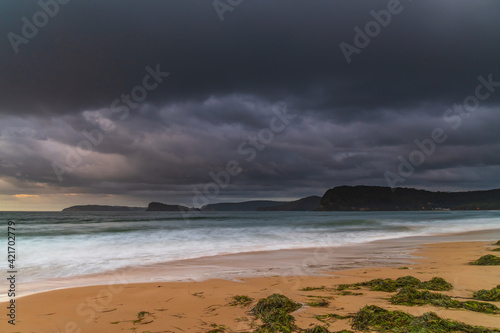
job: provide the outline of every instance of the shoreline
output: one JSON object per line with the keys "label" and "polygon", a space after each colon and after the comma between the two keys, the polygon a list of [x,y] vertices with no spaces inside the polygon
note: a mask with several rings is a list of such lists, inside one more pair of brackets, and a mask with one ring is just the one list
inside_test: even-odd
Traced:
{"label": "shoreline", "polygon": [[[451,241],[456,236],[438,236],[450,241],[421,244],[414,247],[412,262],[405,265],[408,269],[389,261],[387,265],[322,271],[315,275],[271,275],[255,277],[242,277],[232,280],[214,278],[198,282],[166,282],[105,284],[48,291],[17,298],[18,310],[18,320],[15,327],[7,327],[5,315],[0,325],[0,331],[73,332],[101,331],[116,332],[133,329],[138,331],[185,332],[207,332],[215,325],[223,325],[236,333],[249,329],[252,318],[249,312],[250,307],[232,307],[227,305],[230,297],[236,295],[247,295],[257,300],[277,292],[303,304],[310,300],[309,296],[322,296],[320,291],[300,291],[306,287],[333,286],[343,283],[355,283],[378,278],[393,278],[409,275],[415,276],[423,281],[438,275],[454,285],[454,289],[446,294],[462,299],[470,299],[472,291],[492,288],[498,284],[500,266],[473,266],[466,264],[485,254],[493,247],[492,243],[498,239],[498,231],[494,234],[488,233],[490,241]],[[415,307],[395,306],[388,303],[386,293],[362,290],[363,296],[347,295],[343,296],[330,292],[324,297],[331,297],[329,308],[319,308],[304,306],[294,314],[300,328],[322,323],[313,318],[316,314],[336,313],[342,315],[351,314],[367,304],[374,304],[390,310],[398,309],[414,315],[419,315],[432,310],[442,317],[488,327],[500,327],[500,316],[460,310],[438,308],[431,306]],[[336,320],[331,323],[331,331],[350,329],[348,320]],[[141,310],[152,314],[148,321],[133,324]],[[400,243],[412,246],[410,242],[401,240]],[[471,237],[470,233],[459,237]],[[500,302],[490,302],[499,306]]]}
{"label": "shoreline", "polygon": [[[462,241],[479,241],[489,239],[500,239],[500,229],[489,229],[464,232],[385,239],[356,244],[337,246],[339,247],[328,246],[292,249],[285,249],[222,254],[191,259],[176,260],[163,263],[132,267],[97,274],[25,283],[18,287],[22,295],[18,299],[40,293],[82,287],[88,287],[120,283],[134,284],[139,283],[174,282],[198,282],[214,279],[238,281],[245,278],[266,277],[276,275],[313,276],[322,275],[323,272],[383,266],[391,267],[409,265],[416,262],[419,258],[416,254],[419,247],[426,244]],[[2,293],[0,297],[0,303],[8,300],[7,295]]]}

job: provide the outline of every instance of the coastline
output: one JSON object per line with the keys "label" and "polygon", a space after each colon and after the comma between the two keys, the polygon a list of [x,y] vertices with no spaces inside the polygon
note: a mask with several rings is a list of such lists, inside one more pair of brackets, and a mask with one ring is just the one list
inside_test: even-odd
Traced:
{"label": "coastline", "polygon": [[[378,242],[375,247],[392,245],[397,252],[403,248],[411,252],[412,257],[407,256],[408,252],[404,254],[405,262],[394,261],[394,257],[388,256],[376,263],[358,262],[360,267],[337,269],[320,266],[300,274],[270,270],[257,277],[238,276],[232,279],[208,278],[202,281],[133,283],[118,279],[124,275],[115,275],[115,283],[55,290],[17,298],[18,312],[15,327],[8,325],[5,316],[0,325],[1,331],[18,332],[74,332],[101,331],[111,332],[135,329],[139,331],[194,332],[208,332],[214,325],[223,325],[235,332],[248,330],[253,317],[248,313],[250,307],[232,307],[227,305],[230,297],[236,295],[247,295],[257,300],[273,293],[281,293],[298,302],[305,303],[309,296],[326,294],[318,291],[305,292],[299,290],[306,287],[331,286],[344,283],[355,283],[378,278],[395,278],[408,275],[416,276],[423,281],[438,275],[453,284],[454,289],[445,294],[470,300],[472,291],[492,288],[498,284],[499,266],[471,266],[467,263],[487,253],[493,241],[499,239],[499,230],[485,232],[475,232],[457,235],[433,236],[441,241],[432,243],[430,239],[402,239]],[[363,290],[362,296],[328,294],[333,298],[328,308],[303,307],[294,314],[298,325],[303,328],[313,324],[321,324],[313,315],[335,312],[341,315],[355,312],[365,305],[374,304],[390,310],[399,309],[414,315],[420,315],[431,310],[443,317],[461,321],[474,325],[500,327],[500,316],[460,310],[438,308],[431,306],[415,307],[395,306],[388,303],[386,293]],[[331,331],[349,329],[348,320],[334,320]],[[133,324],[141,310],[152,314],[148,321]],[[214,258],[222,262],[234,260],[236,254]],[[284,251],[273,251],[291,257],[297,254],[296,250]],[[366,254],[374,249],[365,244],[357,248]],[[491,239],[487,241],[472,240],[456,242],[456,238]],[[262,258],[270,253],[247,254]],[[305,267],[313,265],[310,259],[304,263]],[[323,257],[335,256],[334,251]],[[491,302],[499,307],[500,302]],[[399,269],[404,266],[410,269]]]}

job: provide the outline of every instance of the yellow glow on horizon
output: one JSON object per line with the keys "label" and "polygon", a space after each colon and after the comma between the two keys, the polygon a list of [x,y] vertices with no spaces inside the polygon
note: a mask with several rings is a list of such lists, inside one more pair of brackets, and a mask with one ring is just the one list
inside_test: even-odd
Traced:
{"label": "yellow glow on horizon", "polygon": [[17,195],[13,195],[13,197],[22,199],[25,198],[36,198],[40,197],[39,195],[23,194],[15,194]]}

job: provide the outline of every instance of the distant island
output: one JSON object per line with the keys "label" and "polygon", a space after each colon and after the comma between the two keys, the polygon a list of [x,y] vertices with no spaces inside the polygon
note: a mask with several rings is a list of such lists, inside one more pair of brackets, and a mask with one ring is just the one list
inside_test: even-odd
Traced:
{"label": "distant island", "polygon": [[85,211],[144,211],[147,209],[144,207],[138,207],[118,206],[96,205],[76,205],[78,206],[73,206],[66,208],[65,207],[62,211],[68,212]]}
{"label": "distant island", "polygon": [[192,208],[180,205],[174,205],[157,202],[152,202],[146,207],[109,206],[99,205],[85,205],[73,206],[62,210],[66,212],[91,211],[164,211],[174,212],[199,211],[205,212],[220,211],[408,211],[431,210],[500,210],[500,189],[480,191],[454,192],[435,192],[410,188],[395,188],[376,186],[340,186],[327,190],[323,197],[311,196],[293,201],[256,200],[232,203],[219,203],[206,205],[200,208]]}
{"label": "distant island", "polygon": [[191,208],[180,205],[172,205],[156,202],[151,202],[146,210],[147,211],[171,211],[169,212],[176,211],[184,211],[182,212],[191,211],[200,211],[199,209],[195,208]]}
{"label": "distant island", "polygon": [[327,191],[321,199],[320,204],[317,210],[322,211],[407,211],[430,210],[500,210],[500,189],[481,191],[455,192],[434,192],[409,188],[396,188],[372,186],[339,186]]}

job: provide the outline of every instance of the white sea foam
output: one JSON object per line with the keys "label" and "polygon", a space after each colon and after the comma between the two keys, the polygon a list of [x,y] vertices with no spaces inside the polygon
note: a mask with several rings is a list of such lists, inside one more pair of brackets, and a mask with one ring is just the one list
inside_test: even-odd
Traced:
{"label": "white sea foam", "polygon": [[[116,213],[96,214],[83,213],[77,214],[43,213],[3,217],[16,221],[17,243],[17,267],[24,282],[33,282],[107,272],[122,268],[147,265],[226,254],[268,250],[297,249],[328,246],[335,247],[378,240],[478,230],[494,229],[500,226],[499,212],[412,212],[294,213],[193,213],[191,221],[186,221],[179,215],[142,212],[131,214]],[[4,248],[6,237],[0,239],[0,248]]]}

